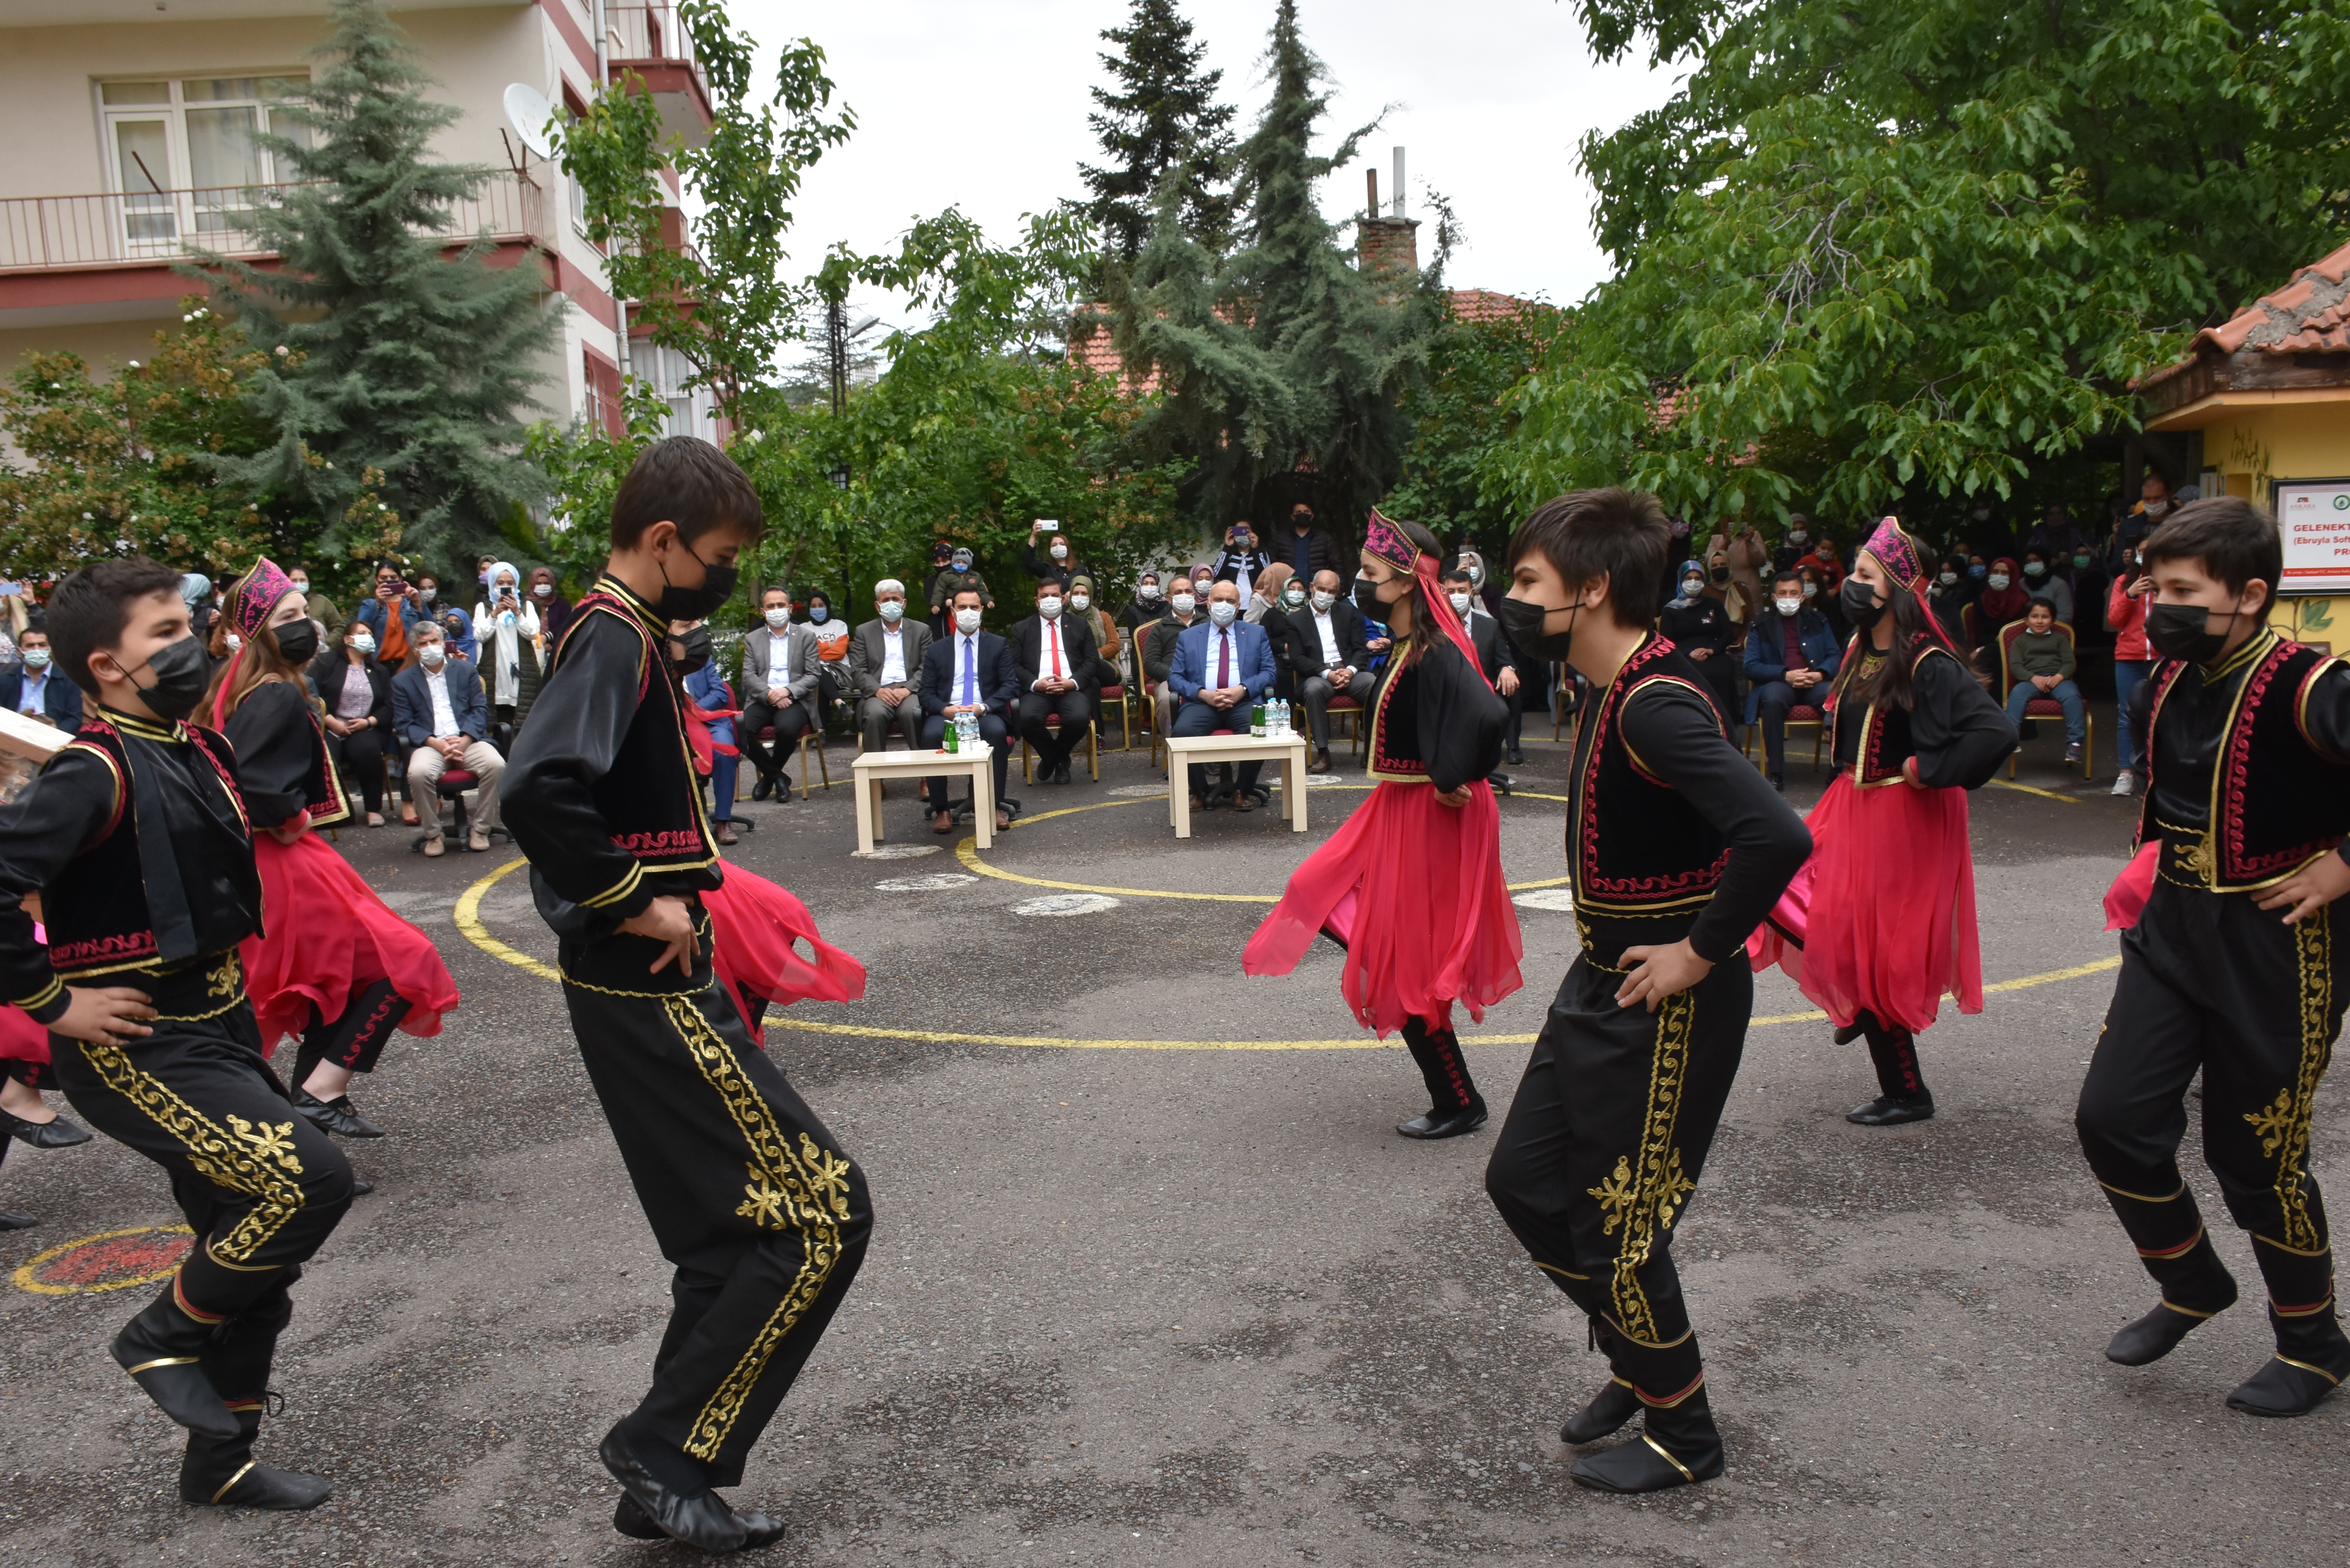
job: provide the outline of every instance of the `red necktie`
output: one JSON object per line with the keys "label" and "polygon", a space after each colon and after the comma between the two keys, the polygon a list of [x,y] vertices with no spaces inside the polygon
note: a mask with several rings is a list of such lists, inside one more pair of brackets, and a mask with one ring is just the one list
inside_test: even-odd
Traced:
{"label": "red necktie", "polygon": [[1228,632],[1220,630],[1215,633],[1219,643],[1219,658],[1217,689],[1227,689],[1231,683],[1231,649]]}
{"label": "red necktie", "polygon": [[1062,670],[1056,620],[1047,623],[1047,634],[1051,648],[1052,677],[1056,681],[1062,678]]}

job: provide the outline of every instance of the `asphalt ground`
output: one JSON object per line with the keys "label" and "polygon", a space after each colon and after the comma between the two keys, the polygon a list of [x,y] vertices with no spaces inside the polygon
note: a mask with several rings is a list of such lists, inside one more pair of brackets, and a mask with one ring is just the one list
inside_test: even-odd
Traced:
{"label": "asphalt ground", "polygon": [[[1872,1131],[1841,1115],[1876,1091],[1861,1046],[1839,1048],[1786,981],[1765,974],[1731,1109],[1675,1243],[1730,1452],[1725,1478],[1644,1501],[1577,1490],[1556,1428],[1607,1376],[1575,1313],[1518,1250],[1481,1190],[1492,1130],[1431,1147],[1391,1130],[1426,1103],[1408,1056],[1362,1038],[1337,1001],[1338,956],[1325,945],[1286,979],[1244,978],[1239,950],[1291,867],[1361,799],[1358,778],[1314,788],[1306,836],[1270,814],[1206,813],[1179,845],[1142,753],[1106,754],[1100,784],[1020,787],[1027,818],[983,857],[928,833],[902,788],[886,810],[895,858],[858,859],[848,790],[760,806],[736,858],[795,889],[871,974],[861,1003],[792,1009],[766,1045],[868,1173],[879,1220],[865,1271],[735,1494],[790,1522],[777,1563],[2314,1563],[2350,1556],[2341,1473],[2350,1401],[2288,1423],[2232,1415],[2222,1399],[2267,1354],[2258,1274],[2191,1147],[2188,1167],[2247,1298],[2149,1369],[2112,1366],[2102,1345],[2155,1297],[2076,1152],[2069,1114],[2113,981],[2099,897],[2127,851],[2133,805],[2064,777],[2042,739],[2015,788],[1986,787],[1972,802],[1988,1004],[1922,1039],[1936,1120]],[[0,1241],[0,1563],[639,1563],[686,1557],[616,1536],[596,1440],[640,1395],[667,1310],[666,1274],[576,1056],[540,928],[508,849],[425,861],[398,829],[345,831],[339,847],[440,944],[466,996],[439,1038],[397,1038],[355,1096],[393,1136],[351,1148],[378,1191],[359,1200],[298,1287],[264,1457],[334,1478],[333,1502],[291,1518],[187,1508],[174,1499],[178,1436],[104,1354],[148,1289],[46,1295],[5,1283],[9,1271],[74,1238],[177,1220],[155,1168],[104,1139],[65,1152],[17,1148],[0,1172],[0,1204],[41,1219]],[[1497,1116],[1575,944],[1568,913],[1526,906],[1524,988],[1462,1033]],[[1562,877],[1565,751],[1544,737],[1502,811],[1505,868],[1514,884]],[[2346,1126],[2331,1090],[2316,1121],[2319,1171],[2340,1189]],[[1797,760],[1789,794],[1808,806],[1825,778]],[[1080,913],[1020,912],[1074,898]]]}

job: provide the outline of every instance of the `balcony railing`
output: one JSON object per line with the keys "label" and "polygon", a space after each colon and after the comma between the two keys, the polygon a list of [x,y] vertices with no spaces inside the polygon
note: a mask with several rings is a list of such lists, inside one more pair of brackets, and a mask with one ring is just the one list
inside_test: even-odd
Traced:
{"label": "balcony railing", "polygon": [[608,5],[605,12],[608,33],[607,50],[609,60],[616,63],[653,61],[698,67],[691,33],[673,6],[652,3],[649,5]]}
{"label": "balcony railing", "polygon": [[[255,208],[280,199],[286,185],[0,199],[0,273],[106,266],[186,259],[203,252],[247,259],[273,253],[254,231]],[[475,196],[452,202],[445,223],[431,230],[461,243],[484,232],[498,240],[529,240],[544,234],[542,192],[507,171],[488,179]]]}

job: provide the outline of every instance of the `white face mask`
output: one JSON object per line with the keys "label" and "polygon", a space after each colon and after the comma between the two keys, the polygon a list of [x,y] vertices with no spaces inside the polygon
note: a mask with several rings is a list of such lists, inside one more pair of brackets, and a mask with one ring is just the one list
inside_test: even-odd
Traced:
{"label": "white face mask", "polygon": [[532,591],[535,597],[543,599],[550,597],[553,592],[553,584],[542,582],[535,585]]}
{"label": "white face mask", "polygon": [[243,639],[239,635],[234,632],[228,632],[225,637],[226,647],[233,652],[239,650],[243,644]]}
{"label": "white face mask", "polygon": [[1792,617],[1798,614],[1802,607],[1802,599],[1783,597],[1774,599],[1774,605],[1779,614],[1783,617]]}
{"label": "white face mask", "polygon": [[1161,596],[1161,591],[1158,584],[1145,582],[1137,588],[1137,599],[1147,603],[1158,600]]}
{"label": "white face mask", "polygon": [[1303,588],[1293,586],[1284,592],[1284,602],[1293,607],[1304,604],[1307,596]]}
{"label": "white face mask", "polygon": [[290,585],[293,591],[307,596],[309,591],[309,585],[307,580],[294,579]]}
{"label": "white face mask", "polygon": [[25,665],[29,669],[37,671],[47,670],[51,661],[51,650],[45,649],[26,649],[23,654]]}
{"label": "white face mask", "polygon": [[1229,627],[1237,617],[1238,606],[1231,601],[1212,601],[1209,607],[1209,615],[1212,624],[1219,628]]}
{"label": "white face mask", "polygon": [[1050,546],[1049,553],[1052,558],[1055,560],[1066,560],[1068,554],[1068,548],[1066,545],[1056,544]]}
{"label": "white face mask", "polygon": [[1063,600],[1057,596],[1050,595],[1038,598],[1037,607],[1040,616],[1048,620],[1057,618],[1061,613],[1063,607]]}
{"label": "white face mask", "polygon": [[1939,574],[1939,581],[1945,586],[1954,585],[1958,579],[1957,572],[1946,569]]}
{"label": "white face mask", "polygon": [[1312,596],[1313,607],[1319,612],[1327,613],[1336,603],[1336,594],[1328,591],[1317,590]]}
{"label": "white face mask", "polygon": [[1069,607],[1076,612],[1083,613],[1089,610],[1091,602],[1090,596],[1086,594],[1072,594],[1068,601]]}
{"label": "white face mask", "polygon": [[419,659],[425,668],[437,670],[444,663],[446,657],[445,649],[440,644],[428,644],[419,649],[418,653]]}
{"label": "white face mask", "polygon": [[1803,586],[1803,597],[1807,600],[1815,597],[1818,591],[1818,584],[1807,581]]}
{"label": "white face mask", "polygon": [[1171,607],[1178,616],[1190,616],[1196,607],[1196,597],[1187,592],[1178,592],[1170,601]]}
{"label": "white face mask", "polygon": [[981,628],[982,611],[975,609],[964,608],[955,611],[955,623],[959,631],[966,636],[975,635]]}
{"label": "white face mask", "polygon": [[1481,587],[1485,576],[1482,568],[1478,566],[1471,566],[1469,570],[1472,587]]}
{"label": "white face mask", "polygon": [[1790,529],[1786,535],[1788,543],[1800,545],[1804,543],[1807,537],[1806,533],[1801,529]]}
{"label": "white face mask", "polygon": [[786,607],[768,609],[764,612],[764,618],[767,626],[773,630],[781,631],[787,628],[791,620],[791,610]]}
{"label": "white face mask", "polygon": [[2158,517],[2169,511],[2170,503],[2167,500],[2156,500],[2144,502],[2144,511],[2148,517]]}
{"label": "white face mask", "polygon": [[1680,596],[1685,598],[1694,599],[1701,595],[1703,587],[1703,580],[1696,576],[1683,579],[1680,587]]}
{"label": "white face mask", "polygon": [[904,615],[904,606],[901,600],[886,599],[879,602],[878,608],[879,617],[885,623],[895,624]]}
{"label": "white face mask", "polygon": [[2029,577],[2037,577],[2046,575],[2047,567],[2043,563],[2037,561],[2026,562],[2023,568],[2024,574]]}
{"label": "white face mask", "polygon": [[377,643],[371,635],[363,633],[351,638],[348,645],[363,655],[371,654],[376,650]]}
{"label": "white face mask", "polygon": [[1448,596],[1450,602],[1457,616],[1465,616],[1468,612],[1471,597],[1469,593],[1456,592]]}
{"label": "white face mask", "polygon": [[1988,576],[1987,581],[1990,587],[1995,590],[2005,590],[2012,580],[2007,573],[1992,573]]}

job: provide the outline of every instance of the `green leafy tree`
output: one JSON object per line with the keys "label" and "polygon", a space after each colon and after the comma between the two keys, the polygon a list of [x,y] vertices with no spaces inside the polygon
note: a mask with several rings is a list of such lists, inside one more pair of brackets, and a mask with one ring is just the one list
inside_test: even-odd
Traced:
{"label": "green leafy tree", "polygon": [[1295,0],[1280,0],[1267,56],[1273,95],[1254,131],[1240,149],[1237,198],[1244,209],[1239,248],[1221,258],[1182,228],[1175,190],[1161,190],[1154,232],[1126,286],[1112,290],[1113,336],[1132,374],[1157,377],[1165,400],[1145,417],[1138,435],[1195,465],[1186,487],[1193,514],[1211,530],[1252,512],[1263,482],[1306,469],[1315,472],[1326,515],[1357,524],[1396,479],[1411,427],[1402,400],[1424,370],[1428,342],[1439,320],[1442,254],[1420,276],[1359,271],[1318,209],[1315,192],[1323,178],[1351,161],[1372,125],[1352,131],[1326,157],[1311,151],[1313,132],[1326,109],[1323,67],[1301,39]]}
{"label": "green leafy tree", "polygon": [[1872,10],[1797,0],[1582,0],[1596,52],[1614,59],[1646,41],[1658,61],[1693,55],[1696,66],[1669,104],[1582,147],[1597,190],[1597,231],[1620,267],[1517,395],[1517,441],[1494,460],[1492,481],[1521,502],[1600,479],[1646,484],[1698,517],[1811,509],[1862,513],[1896,502],[1929,513],[1985,491],[2002,495],[2085,461],[2085,442],[2136,423],[2129,382],[2179,350],[2183,333],[2219,317],[2337,243],[2350,216],[2341,151],[2350,135],[2350,18],[2338,8],[2203,0],[2064,0],[1999,11],[1950,0]]}
{"label": "green leafy tree", "polygon": [[542,278],[536,265],[496,266],[488,242],[449,235],[452,204],[478,194],[493,171],[432,161],[428,144],[460,114],[425,96],[433,82],[378,0],[332,0],[331,26],[307,98],[275,112],[304,134],[256,136],[296,182],[253,207],[246,226],[280,258],[276,269],[207,257],[224,305],[259,342],[290,350],[286,363],[265,363],[254,379],[253,404],[276,434],[265,450],[221,462],[222,475],[259,493],[280,494],[326,524],[317,547],[329,554],[360,547],[342,523],[355,506],[376,517],[361,496],[369,470],[382,475],[381,500],[403,517],[402,545],[416,555],[450,560],[494,541],[504,520],[544,495],[545,478],[522,453],[524,421],[556,320],[541,306]]}
{"label": "green leafy tree", "polygon": [[1192,42],[1193,26],[1170,0],[1133,0],[1127,26],[1104,30],[1100,36],[1118,47],[1099,57],[1115,85],[1091,88],[1097,109],[1087,118],[1107,156],[1106,167],[1081,166],[1080,173],[1093,198],[1085,210],[1103,237],[1106,262],[1130,266],[1149,237],[1162,183],[1172,179],[1178,223],[1187,235],[1211,251],[1222,251],[1230,239],[1234,213],[1232,193],[1224,188],[1233,165],[1232,106],[1216,102],[1222,70],[1201,71],[1206,46]]}

